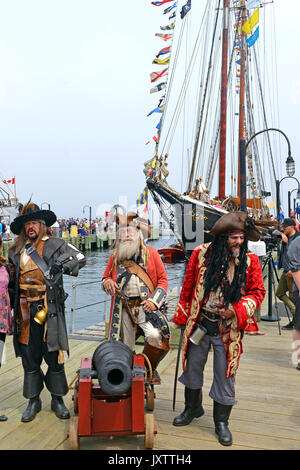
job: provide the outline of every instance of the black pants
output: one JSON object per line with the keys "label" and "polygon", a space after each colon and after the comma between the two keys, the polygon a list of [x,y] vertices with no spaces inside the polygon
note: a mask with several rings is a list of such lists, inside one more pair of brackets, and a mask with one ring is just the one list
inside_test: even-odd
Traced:
{"label": "black pants", "polygon": [[[68,392],[68,387],[63,364],[58,364],[58,351],[49,352],[47,344],[44,340],[44,334],[45,324],[40,325],[33,319],[37,311],[37,303],[31,303],[30,308],[30,318],[29,339],[28,344],[20,344],[21,355],[24,372],[24,384],[23,393],[26,398],[31,398],[39,394],[43,388],[44,381],[49,391],[54,395],[63,396]],[[43,358],[48,366],[48,370],[45,377],[41,370],[41,366]]]}
{"label": "black pants", "polygon": [[44,359],[50,369],[57,372],[65,368],[63,364],[58,364],[58,351],[48,352],[47,344],[44,340],[44,334],[45,324],[41,325],[34,320],[34,317],[37,311],[37,306],[33,302],[30,306],[30,327],[28,344],[26,345],[20,343],[21,354],[24,371],[29,372],[40,369],[41,364]]}

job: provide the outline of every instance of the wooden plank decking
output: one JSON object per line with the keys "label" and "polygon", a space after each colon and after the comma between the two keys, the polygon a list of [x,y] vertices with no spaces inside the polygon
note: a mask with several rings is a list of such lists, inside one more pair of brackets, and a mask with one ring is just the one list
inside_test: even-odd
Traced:
{"label": "wooden plank decking", "polygon": [[[292,363],[292,335],[290,331],[283,331],[279,336],[277,323],[269,322],[259,322],[260,327],[266,336],[245,336],[243,344],[244,348],[236,380],[236,396],[238,403],[233,409],[230,420],[230,428],[232,432],[234,444],[228,449],[219,444],[214,433],[212,414],[212,401],[208,395],[212,378],[212,353],[210,353],[205,373],[205,383],[203,388],[205,415],[185,427],[172,427],[172,420],[183,408],[183,386],[178,383],[176,409],[175,414],[172,409],[173,382],[176,358],[176,350],[172,350],[162,363],[160,368],[162,384],[154,389],[156,394],[154,416],[158,433],[155,437],[155,450],[228,450],[252,450],[257,449],[276,450],[300,450],[300,374]],[[0,411],[8,416],[8,421],[0,423],[0,450],[68,450],[67,434],[69,421],[59,420],[50,409],[50,394],[45,388],[41,395],[43,405],[42,410],[32,423],[21,423],[20,419],[27,403],[22,394],[23,373],[20,358],[15,358],[12,345],[12,339],[8,336],[6,362],[0,370]],[[144,435],[112,438],[80,438],[80,449],[135,450],[144,450]],[[70,339],[70,358],[66,358],[66,370],[69,384],[80,365],[82,357],[91,356],[96,346],[95,341],[75,340]],[[72,391],[66,396],[65,402],[73,415]],[[282,326],[286,323],[286,319],[282,319]]]}

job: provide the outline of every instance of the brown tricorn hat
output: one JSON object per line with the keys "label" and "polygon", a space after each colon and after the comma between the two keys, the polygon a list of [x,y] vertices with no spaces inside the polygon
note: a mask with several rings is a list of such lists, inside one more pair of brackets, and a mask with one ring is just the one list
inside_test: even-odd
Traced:
{"label": "brown tricorn hat", "polygon": [[117,226],[122,227],[131,225],[137,227],[135,228],[140,229],[145,239],[149,238],[151,234],[151,227],[150,220],[138,216],[138,214],[134,212],[128,212],[128,213],[124,215],[122,214],[116,213],[116,217],[115,215]]}
{"label": "brown tricorn hat", "polygon": [[248,239],[251,241],[257,241],[261,238],[261,233],[255,225],[254,219],[248,216],[246,212],[239,211],[235,212],[230,212],[222,216],[215,224],[209,234],[214,236],[217,235],[224,235],[230,232],[237,230],[243,231]]}

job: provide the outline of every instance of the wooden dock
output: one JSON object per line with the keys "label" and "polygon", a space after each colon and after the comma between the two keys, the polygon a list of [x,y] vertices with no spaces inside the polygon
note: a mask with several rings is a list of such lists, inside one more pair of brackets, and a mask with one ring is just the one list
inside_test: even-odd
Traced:
{"label": "wooden dock", "polygon": [[[183,410],[183,386],[178,383],[176,409],[172,411],[173,384],[177,350],[173,348],[160,365],[162,384],[155,388],[156,395],[154,413],[155,422],[158,432],[154,440],[154,451],[177,450],[300,450],[300,374],[292,363],[292,332],[283,330],[279,336],[278,323],[260,321],[260,329],[265,332],[265,336],[253,336],[245,335],[243,343],[244,349],[236,379],[236,397],[239,403],[233,408],[229,424],[233,435],[233,445],[228,448],[221,446],[215,437],[212,415],[212,401],[208,395],[212,379],[212,363],[213,353],[210,353],[205,371],[205,381],[203,389],[203,403],[205,410],[205,415],[193,421],[188,427],[172,427],[172,419]],[[0,411],[8,416],[8,421],[0,423],[0,450],[68,450],[67,436],[69,420],[59,420],[50,409],[50,393],[45,389],[41,392],[42,409],[33,422],[21,423],[21,416],[27,404],[27,400],[22,396],[23,372],[20,358],[15,358],[12,345],[12,338],[8,336],[6,347],[6,362],[0,370]],[[108,450],[112,451],[144,449],[144,436],[130,436],[109,438],[80,438],[80,450]],[[96,347],[95,341],[78,340],[70,339],[70,357],[64,359],[69,384],[78,370],[82,357],[91,357]],[[74,415],[71,390],[65,398],[65,403]],[[282,327],[286,322],[286,318],[282,318]]]}

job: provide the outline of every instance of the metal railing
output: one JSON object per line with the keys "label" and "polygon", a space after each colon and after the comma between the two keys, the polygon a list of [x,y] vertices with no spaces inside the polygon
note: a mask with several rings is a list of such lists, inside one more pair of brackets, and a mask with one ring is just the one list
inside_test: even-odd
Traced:
{"label": "metal railing", "polygon": [[[100,301],[85,305],[77,307],[76,305],[77,301],[77,288],[84,285],[97,284],[102,284],[102,280],[98,280],[96,281],[91,281],[78,283],[75,280],[72,284],[72,294],[71,307],[70,326],[69,330],[72,335],[75,331],[75,317],[76,311],[86,308],[101,304],[105,304],[104,311],[104,318],[105,324],[108,318],[107,311],[108,303],[110,303],[110,297],[103,291],[105,297],[104,300],[100,300]],[[176,277],[168,279],[168,281],[180,280],[180,276],[176,276]]]}

